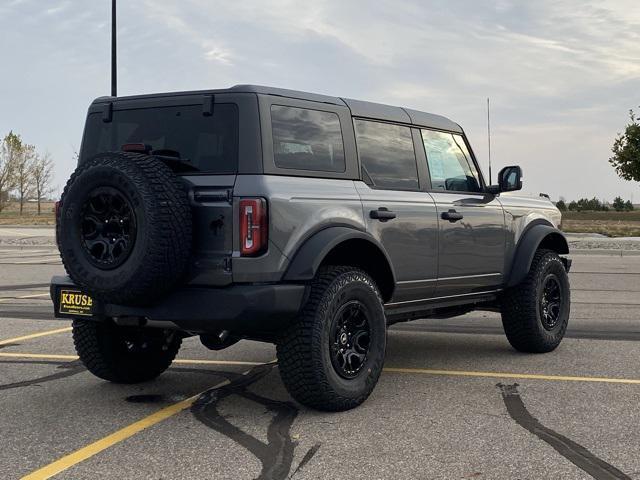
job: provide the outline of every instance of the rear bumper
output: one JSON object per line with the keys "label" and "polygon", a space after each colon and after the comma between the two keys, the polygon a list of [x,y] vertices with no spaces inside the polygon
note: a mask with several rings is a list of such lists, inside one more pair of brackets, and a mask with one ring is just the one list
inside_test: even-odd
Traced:
{"label": "rear bumper", "polygon": [[[171,293],[159,302],[149,306],[139,307],[119,305],[94,301],[91,318],[95,320],[117,317],[138,317],[157,322],[170,322],[185,330],[196,333],[217,332],[222,329],[245,334],[275,331],[283,327],[297,315],[305,299],[306,286],[299,284],[266,284],[262,285],[237,285],[221,288],[184,287]],[[68,276],[57,276],[52,278],[50,289],[56,318],[74,318],[77,316],[60,313],[60,290],[77,288]]]}

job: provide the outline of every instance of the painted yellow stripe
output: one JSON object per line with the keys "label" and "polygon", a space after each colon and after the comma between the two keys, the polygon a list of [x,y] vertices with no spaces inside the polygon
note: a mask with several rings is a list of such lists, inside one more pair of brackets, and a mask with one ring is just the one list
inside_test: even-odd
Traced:
{"label": "painted yellow stripe", "polygon": [[[388,367],[383,369],[385,372],[394,373],[419,374],[449,376],[463,376],[468,377],[524,379],[556,381],[568,381],[602,383],[629,384],[633,385],[640,384],[640,379],[597,377],[550,375],[507,372],[468,371],[408,368],[400,368]],[[198,365],[218,365],[241,366],[255,366],[265,364],[261,362],[234,361],[220,360],[175,359],[173,364]],[[79,359],[77,355],[42,354],[11,352],[0,352],[0,358],[21,358],[34,359],[67,360],[71,361]]]}
{"label": "painted yellow stripe", "polygon": [[551,375],[533,374],[506,372],[461,371],[453,370],[420,369],[416,368],[389,368],[382,369],[386,372],[393,373],[420,374],[432,375],[453,376],[478,377],[495,378],[526,379],[556,381],[588,382],[601,383],[630,384],[640,384],[640,379],[611,378],[603,377],[595,377],[573,376]]}
{"label": "painted yellow stripe", "polygon": [[9,352],[0,352],[0,358],[23,358],[30,359],[53,360],[67,360],[72,361],[78,359],[78,356],[74,355],[47,354],[18,353]]}
{"label": "painted yellow stripe", "polygon": [[[96,441],[37,470],[23,477],[22,480],[41,480],[48,479],[69,468],[97,454],[110,447],[131,437],[144,430],[165,420],[190,407],[201,394],[198,394],[162,409],[101,439]],[[229,383],[228,379],[212,387],[219,388]]]}
{"label": "painted yellow stripe", "polygon": [[249,366],[256,366],[265,364],[262,362],[235,361],[213,360],[208,360],[186,359],[176,359],[173,363],[180,364],[184,364],[205,365],[209,364],[214,365],[226,365]]}
{"label": "painted yellow stripe", "polygon": [[52,330],[44,331],[23,336],[13,338],[0,341],[0,345],[5,345],[22,341],[60,333],[65,333],[70,331],[73,329],[70,327],[63,327],[65,328],[60,328]]}
{"label": "painted yellow stripe", "polygon": [[[21,478],[21,480],[43,480],[48,479],[69,468],[99,453],[108,448],[133,436],[138,433],[171,417],[189,408],[204,392],[201,392],[196,395],[164,408],[97,441],[92,443],[41,468]],[[229,379],[224,381],[206,390],[220,388],[230,383]],[[264,365],[276,362],[275,361],[257,364]],[[244,376],[252,370],[248,370],[242,373]]]}
{"label": "painted yellow stripe", "polygon": [[5,302],[10,300],[23,299],[35,298],[44,297],[49,297],[51,293],[37,293],[39,294],[34,294],[21,296],[13,297],[0,297],[0,302]]}
{"label": "painted yellow stripe", "polygon": [[[76,355],[46,354],[11,352],[0,352],[0,358],[23,358],[30,359],[53,360],[66,360],[71,361],[76,360],[80,357]],[[263,365],[264,362],[233,361],[227,360],[210,360],[188,359],[176,359],[172,362],[175,364],[194,365],[218,365],[241,366],[254,366]]]}

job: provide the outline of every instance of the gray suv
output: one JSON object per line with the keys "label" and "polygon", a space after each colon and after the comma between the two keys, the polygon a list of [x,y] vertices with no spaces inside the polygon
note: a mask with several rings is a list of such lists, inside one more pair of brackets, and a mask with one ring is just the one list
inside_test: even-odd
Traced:
{"label": "gray suv", "polygon": [[388,325],[425,317],[452,317],[478,309],[501,312],[505,333],[513,348],[526,352],[548,352],[558,347],[567,327],[570,305],[568,244],[559,229],[560,213],[547,198],[532,198],[505,193],[521,189],[521,168],[508,166],[499,173],[497,185],[486,185],[463,129],[445,117],[408,109],[348,99],[258,86],[240,85],[230,89],[96,99],[89,108],[78,165],[67,184],[57,210],[57,241],[68,276],[52,278],[51,293],[57,318],[73,318],[73,337],[80,359],[94,375],[113,382],[132,383],[153,379],[170,366],[184,337],[198,335],[205,346],[218,351],[244,338],[276,343],[280,375],[290,394],[300,403],[321,410],[343,411],[361,404],[372,391],[383,368]]}

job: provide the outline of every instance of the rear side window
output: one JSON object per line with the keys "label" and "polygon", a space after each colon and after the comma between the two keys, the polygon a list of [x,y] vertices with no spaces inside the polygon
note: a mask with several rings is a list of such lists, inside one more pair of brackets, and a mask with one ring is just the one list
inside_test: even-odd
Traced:
{"label": "rear side window", "polygon": [[357,146],[364,180],[372,186],[385,189],[400,190],[418,190],[419,186],[416,160],[411,131],[409,127],[357,119],[354,121]]}
{"label": "rear side window", "polygon": [[334,113],[294,107],[271,105],[271,119],[273,138],[274,162],[278,168],[332,172],[344,172],[346,167],[342,134],[338,115]]}
{"label": "rear side window", "polygon": [[103,122],[101,113],[93,113],[88,116],[82,148],[82,158],[87,158],[98,153],[121,150],[122,145],[130,143],[141,143],[149,145],[153,151],[157,151],[161,154],[179,155],[180,159],[190,164],[199,171],[222,174],[237,172],[238,158],[238,110],[236,104],[215,104],[213,114],[209,116],[203,115],[201,105],[147,108],[124,110],[114,110],[112,121],[107,123]]}
{"label": "rear side window", "polygon": [[422,136],[432,184],[432,189],[437,190],[471,192],[477,192],[481,190],[478,172],[472,160],[463,138],[459,135],[436,131],[422,130]]}

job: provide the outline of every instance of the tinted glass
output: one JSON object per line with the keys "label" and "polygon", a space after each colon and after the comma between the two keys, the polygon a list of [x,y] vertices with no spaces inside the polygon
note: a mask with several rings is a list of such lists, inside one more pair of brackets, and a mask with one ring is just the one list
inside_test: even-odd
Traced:
{"label": "tinted glass", "polygon": [[344,147],[338,115],[334,113],[301,108],[272,105],[271,110],[271,118],[273,137],[274,161],[277,167],[287,169],[310,170],[330,172],[345,172],[345,164]]}
{"label": "tinted glass", "polygon": [[419,186],[415,154],[410,127],[401,126],[357,119],[354,121],[356,133],[356,139],[364,180],[376,187],[387,189],[402,190],[417,190]]}
{"label": "tinted glass", "polygon": [[201,105],[187,106],[150,108],[114,111],[112,122],[103,122],[101,113],[89,114],[82,149],[82,157],[87,158],[97,153],[121,150],[122,145],[129,143],[143,143],[148,145],[154,150],[170,150],[179,153],[181,160],[185,160],[201,171],[216,173],[233,173],[237,172],[238,142],[238,112],[236,104],[215,104],[212,116],[203,116]]}
{"label": "tinted glass", "polygon": [[459,135],[422,129],[422,135],[430,173],[432,188],[436,190],[475,192],[481,191],[479,176],[463,138]]}

